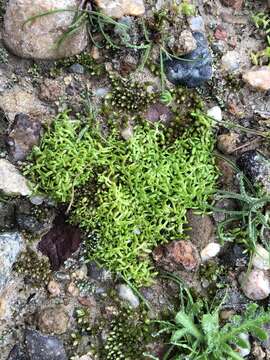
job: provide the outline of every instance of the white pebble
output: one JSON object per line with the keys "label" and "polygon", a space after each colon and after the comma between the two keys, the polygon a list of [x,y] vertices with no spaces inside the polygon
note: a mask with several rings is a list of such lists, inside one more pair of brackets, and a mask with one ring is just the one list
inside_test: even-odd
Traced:
{"label": "white pebble", "polygon": [[222,121],[222,112],[220,107],[219,106],[215,106],[213,107],[207,111],[207,115],[217,121]]}
{"label": "white pebble", "polygon": [[124,284],[122,284],[118,286],[118,294],[120,298],[129,302],[132,308],[136,308],[139,306],[140,302],[138,298],[134,293],[131,288]]}
{"label": "white pebble", "polygon": [[201,252],[201,258],[203,262],[208,260],[216,256],[220,252],[221,248],[221,246],[217,243],[211,242],[213,243],[209,243]]}

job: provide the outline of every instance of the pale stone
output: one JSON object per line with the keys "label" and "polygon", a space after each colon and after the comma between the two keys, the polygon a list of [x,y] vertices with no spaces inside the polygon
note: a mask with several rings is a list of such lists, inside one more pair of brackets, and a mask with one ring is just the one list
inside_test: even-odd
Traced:
{"label": "pale stone", "polygon": [[27,180],[21,175],[14,165],[13,165],[8,161],[4,159],[0,159],[0,190],[4,193],[8,195],[18,195],[27,196],[31,194],[31,190],[29,188],[27,184]]}
{"label": "pale stone", "polygon": [[140,302],[138,298],[134,293],[131,288],[124,284],[122,284],[118,286],[118,294],[121,299],[126,300],[130,304],[132,308],[137,308],[140,304]]}
{"label": "pale stone", "polygon": [[0,93],[0,108],[4,111],[10,122],[13,122],[14,118],[17,113],[23,113],[28,115],[32,118],[37,119],[46,124],[50,119],[52,117],[46,106],[39,100],[35,94],[35,91],[33,87],[29,85],[27,87],[23,87],[19,85],[17,85],[12,88],[4,91]]}
{"label": "pale stone", "polygon": [[95,0],[97,6],[101,9],[104,14],[110,17],[116,18],[120,18],[126,15],[136,16],[140,16],[144,14],[145,12],[145,8],[143,0]]}
{"label": "pale stone", "polygon": [[244,358],[245,357],[249,355],[250,353],[250,349],[249,334],[245,333],[240,333],[238,336],[248,344],[249,344],[249,346],[248,348],[244,348],[239,346],[236,346],[237,353]]}
{"label": "pale stone", "polygon": [[254,267],[261,270],[269,270],[270,268],[270,264],[269,251],[268,251],[263,247],[261,245],[257,245],[256,248],[252,261],[252,263],[253,267]]}
{"label": "pale stone", "polygon": [[243,74],[243,80],[255,89],[263,91],[266,91],[270,89],[270,67],[266,66],[261,67],[255,70],[251,70]]}
{"label": "pale stone", "polygon": [[[0,294],[5,286],[9,278],[13,265],[22,249],[23,245],[23,239],[19,233],[15,232],[5,233],[0,234]],[[0,177],[1,179],[1,174]]]}
{"label": "pale stone", "polygon": [[255,270],[253,270],[246,274],[242,274],[241,278],[239,279],[241,284],[242,289],[244,293],[249,299],[254,300],[262,300],[268,297],[270,293],[270,283],[269,278],[265,272],[261,270],[253,269]]}
{"label": "pale stone", "polygon": [[217,121],[222,121],[222,111],[220,107],[219,106],[215,106],[213,107],[207,111],[207,115]]}
{"label": "pale stone", "polygon": [[[69,36],[57,47],[57,42],[60,38],[68,29],[73,20],[75,12],[78,6],[78,0],[10,0],[7,6],[6,13],[4,19],[4,31],[3,38],[6,45],[12,52],[18,56],[25,58],[42,59],[55,59],[72,56],[83,51],[87,44],[87,31],[85,25],[81,26],[76,32]],[[37,18],[34,21],[26,23],[31,17],[50,11],[59,9],[72,10],[70,11],[62,11]]]}
{"label": "pale stone", "polygon": [[208,260],[216,256],[217,256],[221,249],[221,246],[217,243],[211,242],[213,243],[209,243],[201,252],[201,258],[203,262]]}
{"label": "pale stone", "polygon": [[53,296],[59,296],[61,292],[60,286],[59,283],[54,280],[52,280],[48,283],[47,288],[49,293]]}
{"label": "pale stone", "polygon": [[227,53],[223,55],[221,61],[223,69],[229,73],[234,72],[239,69],[240,65],[240,55],[237,51],[233,50],[232,51],[228,51]]}
{"label": "pale stone", "polygon": [[47,308],[42,309],[38,315],[38,324],[39,328],[43,333],[50,334],[62,334],[66,332],[68,328],[69,318],[64,306],[60,305],[54,305],[56,306],[45,307]]}

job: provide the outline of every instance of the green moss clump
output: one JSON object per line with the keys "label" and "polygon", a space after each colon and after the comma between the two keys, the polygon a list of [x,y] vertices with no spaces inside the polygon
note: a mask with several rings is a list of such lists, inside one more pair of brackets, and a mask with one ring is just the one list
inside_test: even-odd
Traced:
{"label": "green moss clump", "polygon": [[145,359],[143,353],[151,332],[150,329],[149,321],[144,313],[133,312],[128,309],[121,310],[120,314],[113,319],[111,323],[111,329],[104,348],[102,356],[103,360],[136,360]]}
{"label": "green moss clump", "polygon": [[26,280],[35,286],[40,287],[48,284],[51,274],[51,270],[49,262],[47,258],[39,258],[37,254],[31,249],[27,249],[27,251],[22,253],[19,258],[14,265],[13,270],[19,274],[24,276]]}
{"label": "green moss clump", "polygon": [[155,99],[156,95],[153,93],[147,93],[146,88],[147,84],[141,84],[124,78],[118,77],[110,76],[112,85],[112,90],[110,94],[108,99],[112,109],[116,109],[119,111],[136,113],[141,112]]}
{"label": "green moss clump", "polygon": [[85,232],[93,231],[98,240],[95,249],[89,252],[89,257],[99,260],[112,271],[119,272],[128,279],[134,281],[139,285],[150,283],[153,278],[153,268],[149,255],[154,247],[161,243],[183,237],[183,226],[186,222],[186,210],[190,208],[205,209],[208,197],[214,190],[217,174],[212,153],[214,142],[209,119],[198,113],[194,115],[193,124],[188,128],[171,144],[167,145],[164,129],[159,126],[142,125],[135,127],[134,136],[128,141],[120,140],[115,129],[107,138],[103,138],[98,131],[87,127],[80,131],[77,122],[70,121],[67,114],[60,115],[54,125],[54,129],[46,134],[40,147],[34,151],[30,159],[32,163],[27,166],[26,172],[37,185],[37,190],[43,190],[49,193],[58,201],[69,202],[73,199],[73,205],[71,213],[71,222],[78,224]]}

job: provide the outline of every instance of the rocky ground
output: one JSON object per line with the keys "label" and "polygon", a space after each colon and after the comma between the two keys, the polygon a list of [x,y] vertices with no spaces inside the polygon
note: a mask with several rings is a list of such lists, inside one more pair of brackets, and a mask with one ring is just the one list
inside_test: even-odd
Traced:
{"label": "rocky ground", "polygon": [[[181,1],[160,0],[112,1],[80,2],[75,0],[11,1],[1,3],[0,82],[0,358],[4,360],[36,360],[151,359],[144,352],[161,359],[166,351],[166,339],[152,337],[158,328],[145,330],[145,324],[157,319],[172,318],[179,305],[178,286],[169,278],[157,276],[153,285],[139,289],[94,261],[85,261],[85,242],[80,230],[67,222],[62,207],[45,194],[36,193],[30,185],[23,169],[32,148],[38,144],[58,114],[69,108],[71,116],[85,116],[88,111],[97,112],[111,96],[115,95],[115,108],[123,106],[126,116],[121,124],[121,135],[126,140],[133,136],[133,114],[140,111],[150,122],[161,121],[166,123],[171,116],[170,99],[150,105],[144,99],[138,102],[139,109],[133,107],[133,98],[126,100],[114,90],[110,74],[132,79],[140,83],[147,83],[146,90],[149,96],[153,93],[173,94],[173,89],[188,86],[176,111],[192,110],[194,93],[205,103],[205,110],[215,121],[214,127],[216,162],[220,172],[217,188],[243,195],[239,204],[239,198],[215,198],[215,209],[204,215],[188,210],[188,240],[177,240],[155,248],[151,256],[156,268],[177,275],[200,296],[221,299],[227,287],[227,296],[223,308],[224,312],[242,313],[249,302],[254,301],[265,308],[269,305],[270,285],[268,253],[269,227],[270,160],[270,99],[270,53],[261,53],[267,46],[266,32],[270,25],[255,26],[252,16],[262,11],[266,20],[269,13],[267,0],[194,0],[191,13],[182,10],[170,20],[170,27],[158,27],[155,22],[152,29],[153,45],[152,54],[143,68],[141,62],[142,52],[139,48],[141,34],[138,21],[142,19],[151,24],[154,14],[181,5]],[[92,24],[91,37],[85,22],[57,47],[57,42],[73,19],[74,12],[56,12],[31,21],[31,17],[51,9],[69,9],[84,5],[84,9],[100,11],[115,22],[126,24],[130,27],[129,40],[125,42],[118,27],[113,23],[102,28],[110,37],[101,49],[96,45],[105,41],[96,22]],[[239,205],[250,206],[259,200],[259,214],[255,221],[262,236],[255,245],[244,230],[243,223],[232,222],[225,228],[228,241],[224,241],[219,225],[225,219],[227,210],[240,210]],[[166,79],[161,79],[157,71],[162,31],[172,34],[165,44],[180,57],[190,53],[191,62],[172,59],[165,63]],[[241,353],[247,359],[270,359],[270,342],[249,337],[251,349]],[[264,191],[249,197],[244,193],[236,169],[229,164],[234,161],[252,184],[259,185]],[[122,342],[131,349],[129,355],[124,355]],[[108,349],[111,343],[114,350],[110,353]],[[118,47],[111,46],[110,41],[114,41]],[[103,125],[102,115],[97,116]],[[128,47],[133,42],[137,47]],[[131,106],[132,117],[127,105]]]}

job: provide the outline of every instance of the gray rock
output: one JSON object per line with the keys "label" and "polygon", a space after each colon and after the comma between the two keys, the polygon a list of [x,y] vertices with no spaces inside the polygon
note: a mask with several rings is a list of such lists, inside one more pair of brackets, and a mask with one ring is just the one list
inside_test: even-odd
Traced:
{"label": "gray rock", "polygon": [[252,183],[256,183],[262,185],[264,189],[267,193],[270,193],[270,161],[261,154],[255,150],[250,150],[241,154],[237,160],[236,164],[239,168],[252,182]]}
{"label": "gray rock", "polygon": [[72,65],[68,68],[68,71],[71,73],[80,74],[84,74],[85,72],[85,70],[84,66],[80,65],[82,64],[77,63]]}
{"label": "gray rock", "polygon": [[212,57],[209,51],[208,46],[207,40],[203,33],[199,32],[194,32],[193,35],[197,43],[197,48],[193,51],[187,55],[181,56],[181,60],[179,59],[173,59],[165,61],[165,72],[167,77],[170,82],[176,85],[182,85],[191,88],[197,87],[203,85],[207,80],[211,79],[212,75]]}
{"label": "gray rock", "polygon": [[269,251],[265,249],[265,248],[258,244],[256,247],[256,249],[252,259],[252,264],[254,268],[262,270],[270,270],[270,256]]}
{"label": "gray rock", "polygon": [[31,194],[31,191],[28,186],[27,183],[26,179],[21,175],[14,165],[13,165],[8,161],[4,159],[0,159],[0,191],[1,191],[8,195],[19,195],[26,196]]}
{"label": "gray rock", "polygon": [[195,32],[205,32],[205,26],[203,18],[200,16],[193,16],[188,19],[189,25],[192,31]]}
{"label": "gray rock", "polygon": [[23,245],[23,240],[20,234],[16,232],[9,232],[0,234],[0,292],[3,290],[9,278],[13,265],[22,249]]}
{"label": "gray rock", "polygon": [[71,11],[67,11],[59,12],[38,18],[31,22],[25,23],[29,18],[51,10],[64,9],[76,10],[78,4],[78,0],[10,0],[7,6],[6,13],[4,19],[4,32],[3,36],[6,46],[16,55],[24,58],[43,59],[55,59],[72,56],[83,51],[87,44],[87,31],[85,25],[81,26],[76,32],[69,36],[58,46],[56,45],[61,36],[65,33],[72,22],[75,12]]}
{"label": "gray rock", "polygon": [[0,202],[0,229],[12,229],[15,225],[15,205],[13,202],[9,201],[10,202]]}
{"label": "gray rock", "polygon": [[26,347],[30,360],[67,360],[67,356],[62,342],[58,338],[54,336],[46,336],[37,331],[33,330],[27,329],[25,335],[26,341]]}
{"label": "gray rock", "polygon": [[15,119],[10,132],[7,138],[7,144],[9,148],[9,153],[15,161],[21,160],[19,161],[25,160],[27,156],[30,152],[33,146],[39,143],[41,128],[41,123],[37,120],[31,120],[29,116],[22,113],[20,113],[15,116]]}
{"label": "gray rock", "polygon": [[15,345],[10,352],[8,356],[7,360],[28,360],[25,353],[24,353],[18,345]]}

